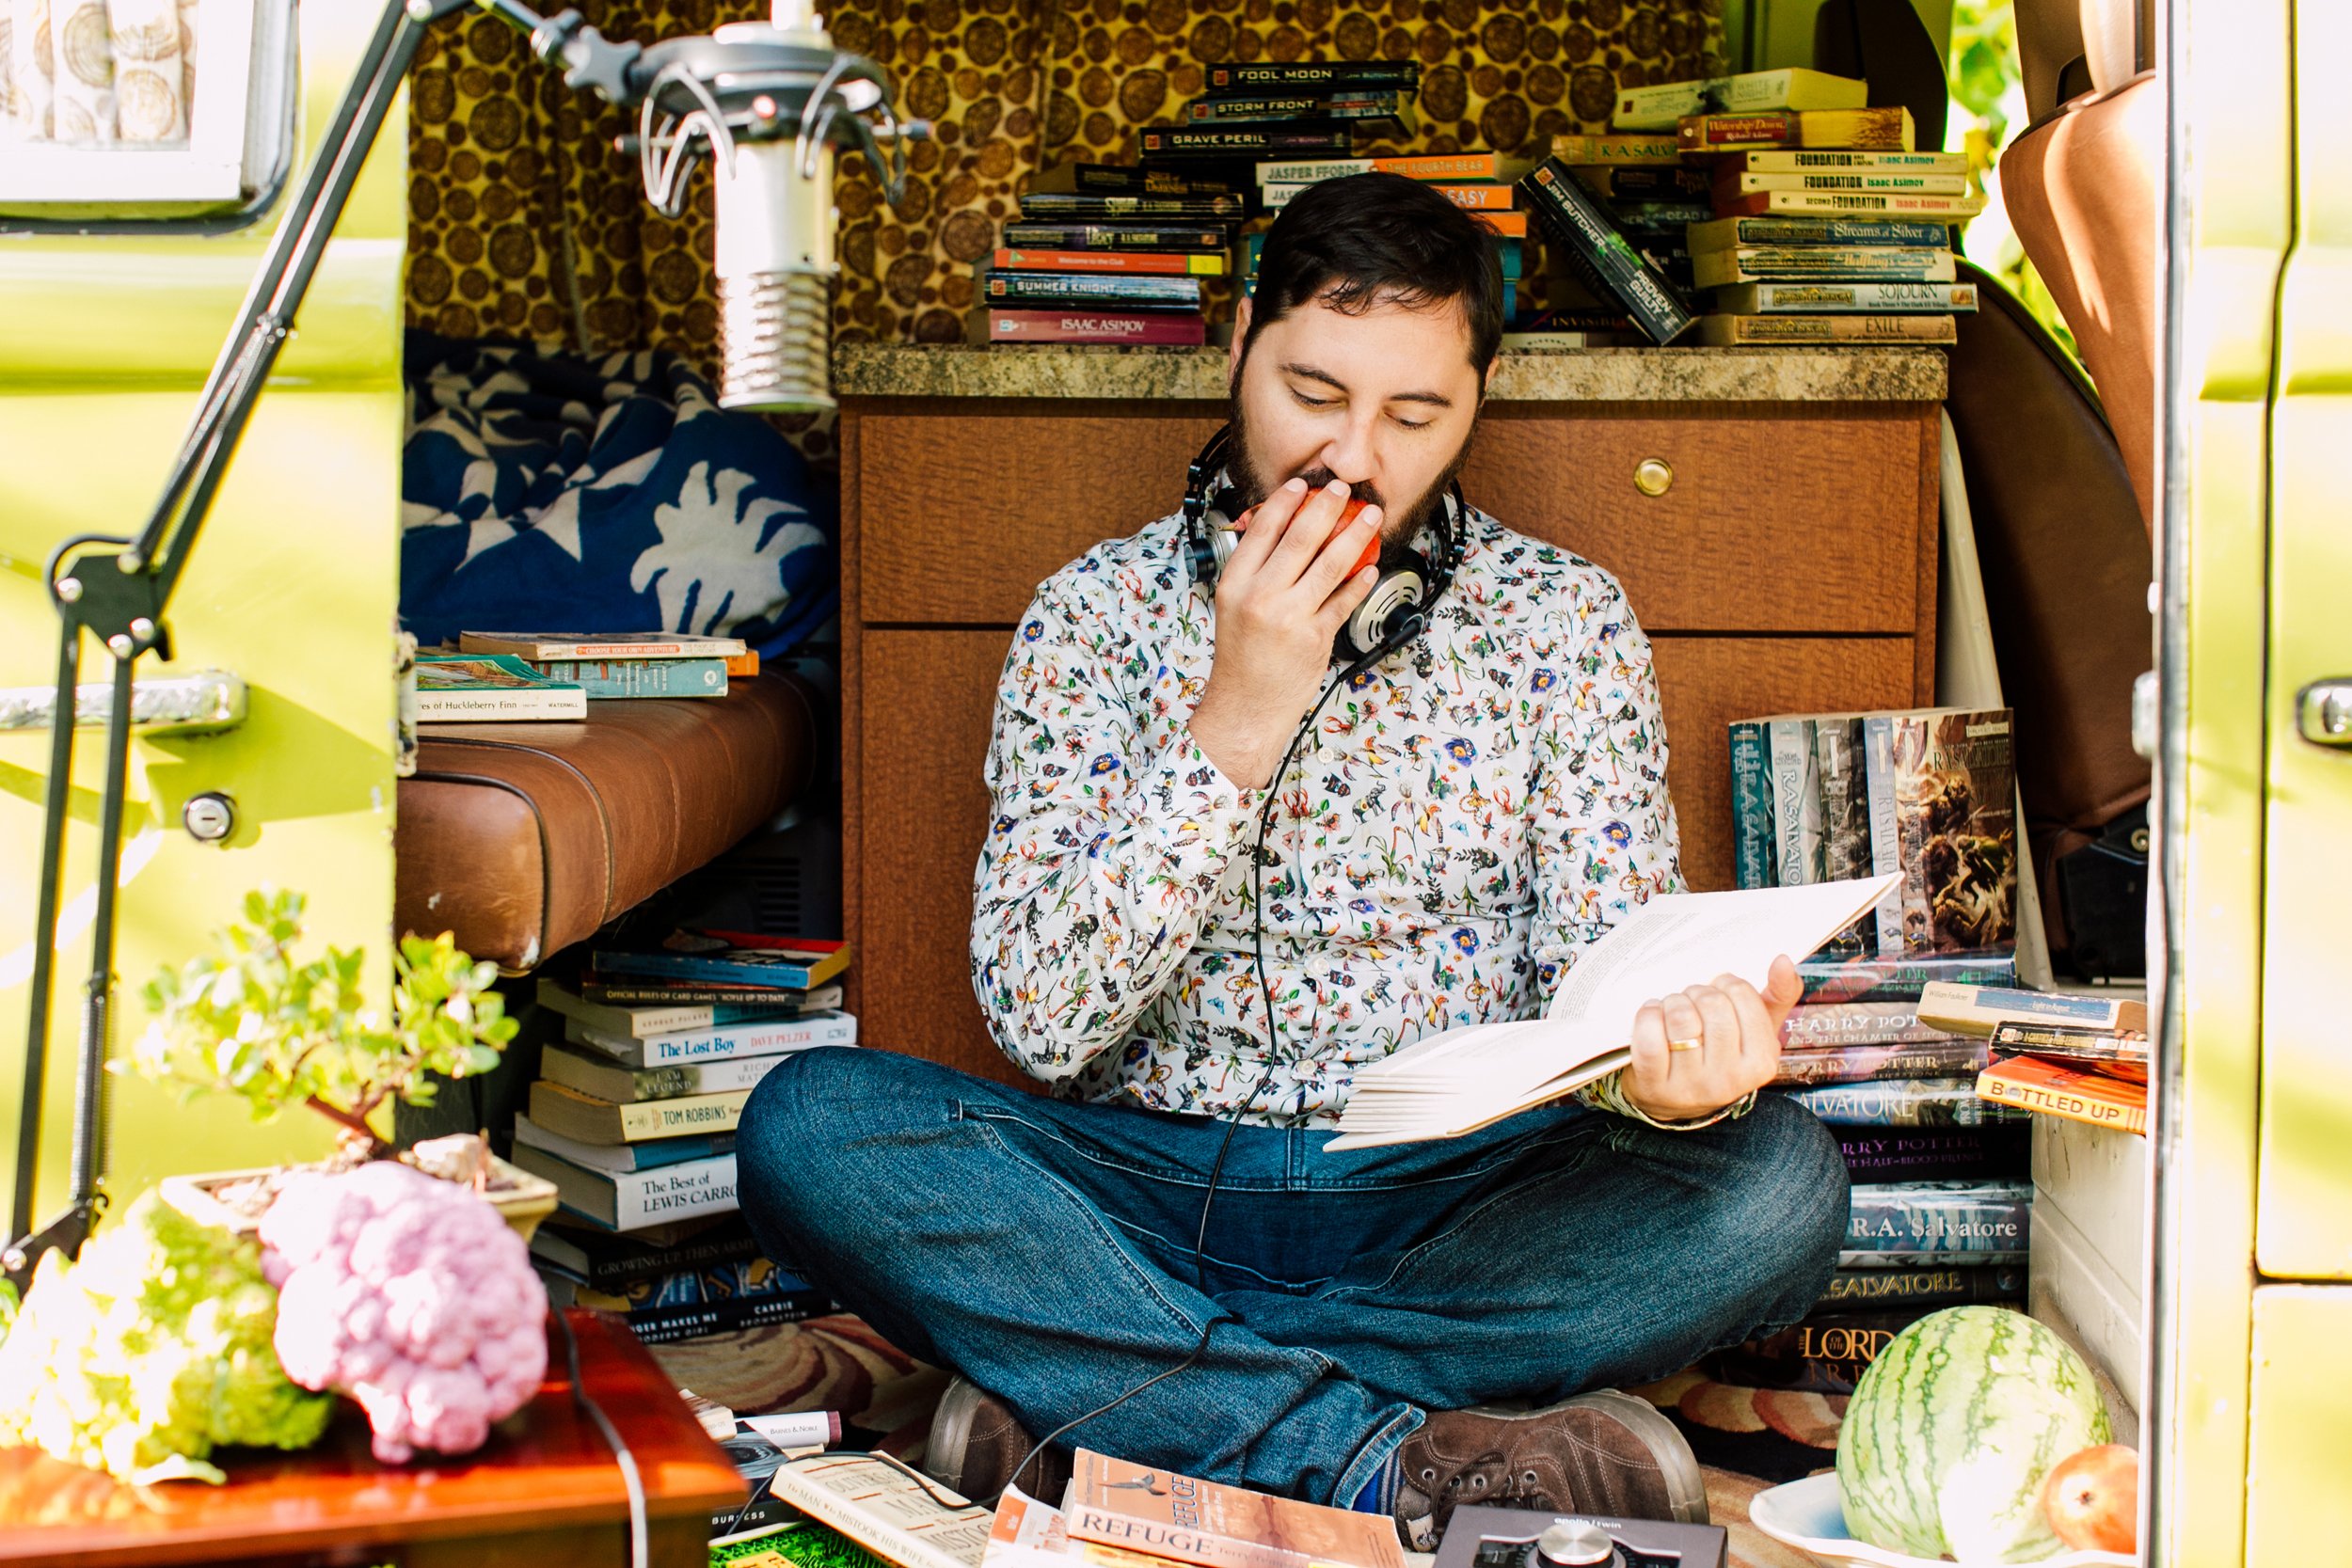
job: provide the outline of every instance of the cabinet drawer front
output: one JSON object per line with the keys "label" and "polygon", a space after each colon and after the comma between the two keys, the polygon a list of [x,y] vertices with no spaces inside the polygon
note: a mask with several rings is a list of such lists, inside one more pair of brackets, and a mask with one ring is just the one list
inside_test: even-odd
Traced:
{"label": "cabinet drawer front", "polygon": [[1179,509],[1186,467],[1222,418],[1189,404],[1152,404],[1148,413],[1125,414],[1097,404],[1082,415],[993,414],[982,403],[944,413],[855,412],[858,619],[866,624],[1013,625],[1022,617],[1040,583],[1089,548]]}
{"label": "cabinet drawer front", "polygon": [[1513,528],[1572,550],[1616,574],[1644,626],[1650,631],[1913,633],[1932,583],[1938,428],[1931,405],[1792,413],[1714,404],[1674,411],[1563,413],[1555,409],[1505,404],[1483,418],[1462,482],[1469,499]]}
{"label": "cabinet drawer front", "polygon": [[1914,646],[1910,638],[1709,638],[1661,636],[1652,641],[1669,751],[1668,783],[1679,827],[1682,871],[1693,891],[1726,890],[1734,885],[1727,725],[1731,721],[1785,712],[1820,712],[1914,706]]}

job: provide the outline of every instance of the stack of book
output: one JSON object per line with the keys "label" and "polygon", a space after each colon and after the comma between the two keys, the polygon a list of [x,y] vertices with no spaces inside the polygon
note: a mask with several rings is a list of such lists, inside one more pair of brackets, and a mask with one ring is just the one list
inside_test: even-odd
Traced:
{"label": "stack of book", "polygon": [[1919,1005],[1923,1020],[1986,1041],[1989,1062],[1976,1081],[1976,1092],[1988,1101],[2018,1110],[2146,1135],[2150,1047],[2145,997],[2106,991],[2059,994],[2000,988],[1993,984],[1931,986]]}
{"label": "stack of book", "polygon": [[416,661],[418,718],[421,721],[514,721],[585,718],[587,702],[607,699],[724,697],[730,677],[757,674],[759,656],[739,639],[663,632],[599,633],[462,632],[456,653],[419,653]]}
{"label": "stack of book", "polygon": [[1244,214],[1244,198],[1221,180],[1157,169],[1079,162],[1052,166],[1037,175],[977,284],[982,309],[973,313],[970,333],[974,341],[1198,346],[1206,341],[1204,283],[1229,275],[1234,231]]}
{"label": "stack of book", "polygon": [[1819,1117],[1840,1141],[1852,1184],[1848,1243],[1827,1292],[1804,1323],[1715,1357],[1709,1370],[1731,1383],[1843,1393],[1891,1337],[1925,1313],[1949,1305],[2023,1301],[2032,1198],[2027,1132],[2021,1113],[1979,1099],[1976,1076],[1987,1066],[1987,1042],[1931,1010],[1921,999],[1947,989],[2013,986],[2017,860],[2011,723],[2007,710],[1942,710],[1775,716],[1731,724],[1736,874],[1742,887],[1798,884],[1899,872],[1900,881],[1879,908],[1800,965],[1804,994],[1786,1023],[1776,1087]]}
{"label": "stack of book", "polygon": [[1417,60],[1222,63],[1206,67],[1202,95],[1184,103],[1177,126],[1146,128],[1138,133],[1137,151],[1148,166],[1231,169],[1251,163],[1349,156],[1366,142],[1401,140],[1417,133],[1421,66]]}
{"label": "stack of book", "polygon": [[626,1311],[644,1338],[674,1338],[790,1320],[832,1309],[784,1260],[761,1259],[737,1221],[735,1129],[755,1086],[788,1054],[817,1046],[856,1044],[856,1021],[837,1009],[846,946],[726,932],[681,931],[659,951],[596,950],[592,971],[575,985],[541,978],[537,1000],[564,1018],[564,1041],[549,1044],[513,1132],[513,1162],[555,1182],[561,1206],[532,1247],[558,1299]]}
{"label": "stack of book", "polygon": [[[1559,135],[1550,143],[1550,158],[1589,191],[1635,251],[1655,267],[1687,304],[1696,291],[1687,233],[1691,225],[1712,217],[1708,170],[1685,163],[1671,127],[1665,132]],[[1546,275],[1547,298],[1552,309],[1582,309],[1608,307],[1616,295],[1596,286],[1589,267],[1580,262],[1581,247],[1552,247]]]}

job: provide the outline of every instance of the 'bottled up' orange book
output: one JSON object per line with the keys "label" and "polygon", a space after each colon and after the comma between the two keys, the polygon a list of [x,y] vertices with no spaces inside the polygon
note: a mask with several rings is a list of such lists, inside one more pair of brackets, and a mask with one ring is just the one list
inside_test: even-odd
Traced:
{"label": "'bottled up' orange book", "polygon": [[2125,1082],[2098,1073],[2077,1070],[2028,1056],[2022,1056],[1994,1063],[1981,1071],[1975,1085],[1978,1097],[2036,1112],[2145,1135],[2147,1128],[2147,1090],[2145,1085]]}

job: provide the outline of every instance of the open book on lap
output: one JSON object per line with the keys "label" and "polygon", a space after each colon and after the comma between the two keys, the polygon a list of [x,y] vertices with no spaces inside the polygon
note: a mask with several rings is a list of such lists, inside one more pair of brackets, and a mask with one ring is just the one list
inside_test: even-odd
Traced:
{"label": "open book on lap", "polygon": [[1571,1092],[1629,1062],[1628,1030],[1643,1003],[1727,973],[1763,988],[1774,957],[1803,958],[1870,909],[1899,879],[1890,876],[1783,887],[1652,897],[1581,954],[1540,1019],[1467,1025],[1426,1037],[1359,1073],[1328,1149],[1342,1150],[1460,1135]]}

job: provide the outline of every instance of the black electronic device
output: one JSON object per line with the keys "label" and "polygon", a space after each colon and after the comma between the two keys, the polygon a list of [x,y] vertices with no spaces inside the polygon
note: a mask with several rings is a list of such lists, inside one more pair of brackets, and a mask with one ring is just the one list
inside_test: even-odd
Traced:
{"label": "black electronic device", "polygon": [[1569,1513],[1557,1513],[1486,1506],[1463,1506],[1454,1512],[1436,1552],[1435,1568],[1725,1568],[1728,1533],[1720,1526]]}
{"label": "black electronic device", "polygon": [[[1335,640],[1332,663],[1348,666],[1369,657],[1376,659],[1403,645],[1425,626],[1430,610],[1450,586],[1462,554],[1467,514],[1458,481],[1448,480],[1448,494],[1434,519],[1439,539],[1434,558],[1407,548],[1399,561],[1384,549],[1377,583],[1342,627]],[[1184,505],[1184,550],[1192,578],[1212,590],[1239,536],[1237,518],[1244,509],[1241,492],[1227,481],[1232,457],[1232,425],[1220,426],[1188,466]]]}

